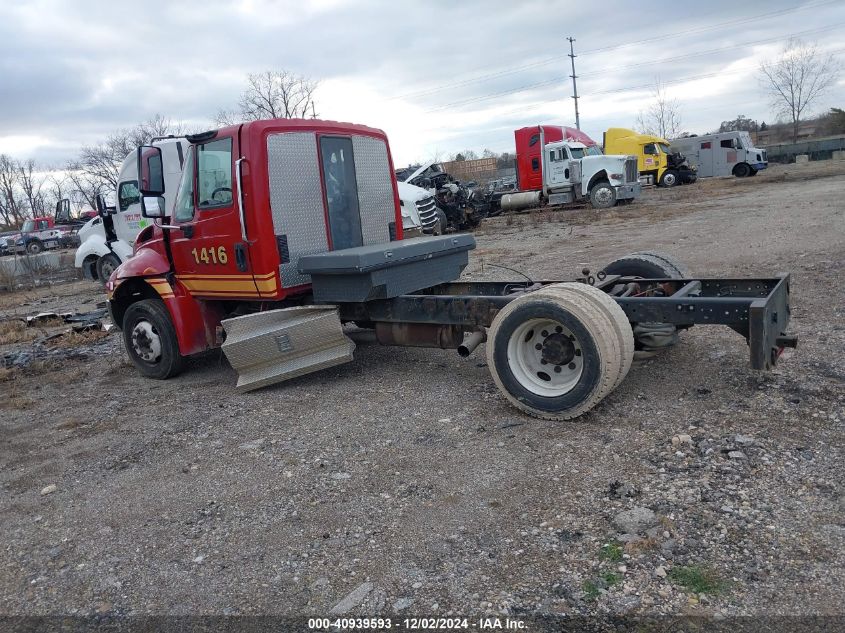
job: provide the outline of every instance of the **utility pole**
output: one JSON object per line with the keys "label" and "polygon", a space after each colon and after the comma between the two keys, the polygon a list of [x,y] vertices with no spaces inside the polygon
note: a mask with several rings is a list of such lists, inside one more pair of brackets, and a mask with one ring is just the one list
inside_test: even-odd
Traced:
{"label": "utility pole", "polygon": [[574,53],[574,46],[573,46],[575,39],[570,36],[566,39],[570,42],[570,54],[568,55],[571,59],[572,73],[571,77],[573,85],[573,96],[575,107],[576,128],[580,131],[580,120],[578,106],[578,98],[575,69],[575,64],[574,60],[576,56]]}

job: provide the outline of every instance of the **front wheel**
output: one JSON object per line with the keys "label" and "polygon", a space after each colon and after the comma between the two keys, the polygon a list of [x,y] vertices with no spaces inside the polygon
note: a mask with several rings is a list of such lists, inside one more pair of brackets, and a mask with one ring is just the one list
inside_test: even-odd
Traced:
{"label": "front wheel", "polygon": [[749,175],[753,177],[754,176],[756,176],[758,172],[758,170],[753,168],[750,168],[751,170]]}
{"label": "front wheel", "polygon": [[40,240],[34,240],[29,243],[26,247],[27,254],[34,255],[40,254],[44,250],[44,246]]}
{"label": "front wheel", "polygon": [[121,263],[117,256],[111,253],[109,253],[98,259],[96,263],[96,272],[99,280],[104,286],[113,272]]}
{"label": "front wheel", "polygon": [[734,177],[742,178],[747,177],[751,175],[751,168],[748,164],[744,163],[740,163],[735,166],[733,170]]}
{"label": "front wheel", "polygon": [[632,331],[624,312],[615,301],[593,287],[578,283],[564,283],[547,287],[514,300],[499,312],[488,331],[487,354],[489,368],[496,384],[510,402],[523,411],[535,417],[552,420],[567,420],[575,418],[589,411],[621,382],[631,365],[634,345]]}
{"label": "front wheel", "polygon": [[603,181],[596,184],[590,192],[590,197],[591,205],[595,208],[601,209],[612,208],[617,202],[616,190],[607,181]]}
{"label": "front wheel", "polygon": [[146,299],[134,303],[126,310],[122,326],[125,347],[132,361],[144,376],[162,380],[177,375],[183,368],[184,359],[179,352],[177,337],[167,309],[160,300]]}
{"label": "front wheel", "polygon": [[660,179],[659,185],[668,188],[673,187],[678,184],[679,178],[677,172],[672,170],[668,170],[663,173]]}

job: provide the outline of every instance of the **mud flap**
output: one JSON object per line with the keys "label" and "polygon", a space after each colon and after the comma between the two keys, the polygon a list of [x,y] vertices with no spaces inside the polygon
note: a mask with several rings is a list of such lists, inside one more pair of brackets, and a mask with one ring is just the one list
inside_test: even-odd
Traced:
{"label": "mud flap", "polygon": [[343,333],[337,308],[333,306],[302,306],[268,311],[221,321],[226,333],[226,340],[222,348],[228,360],[239,375],[237,389],[242,392],[256,389],[326,368],[351,361],[356,344]]}

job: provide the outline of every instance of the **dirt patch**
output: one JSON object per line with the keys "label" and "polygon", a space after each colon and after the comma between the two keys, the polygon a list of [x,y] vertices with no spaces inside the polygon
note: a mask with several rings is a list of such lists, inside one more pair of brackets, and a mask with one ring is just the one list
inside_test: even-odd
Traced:
{"label": "dirt patch", "polygon": [[[651,190],[632,205],[599,214],[585,209],[485,221],[465,276],[469,279],[510,279],[519,271],[536,279],[567,279],[635,250],[661,250],[677,256],[699,274],[742,277],[792,272],[792,323],[800,343],[767,375],[749,370],[746,342],[729,328],[698,326],[684,333],[680,345],[635,367],[623,383],[593,411],[573,423],[558,424],[529,419],[507,405],[490,378],[483,348],[465,360],[450,351],[359,345],[353,362],[248,394],[236,393],[236,376],[218,351],[190,359],[185,374],[165,382],[141,379],[126,358],[118,335],[42,353],[61,354],[58,371],[36,372],[37,363],[16,371],[1,386],[20,400],[5,400],[0,418],[0,531],[4,538],[0,607],[4,613],[107,614],[143,613],[323,615],[360,587],[364,596],[348,615],[505,615],[530,618],[690,615],[702,616],[823,615],[842,618],[841,588],[845,583],[845,382],[845,290],[838,281],[845,273],[845,183],[845,163],[771,168],[749,180],[713,179],[671,190]],[[94,305],[103,295],[93,284],[72,295],[28,294],[0,308],[0,317]],[[638,516],[637,534],[620,533],[620,515]]]}

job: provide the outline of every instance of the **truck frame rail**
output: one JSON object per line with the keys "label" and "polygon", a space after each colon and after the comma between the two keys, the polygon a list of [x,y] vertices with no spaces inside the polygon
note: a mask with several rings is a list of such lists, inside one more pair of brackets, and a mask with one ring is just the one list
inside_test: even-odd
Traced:
{"label": "truck frame rail", "polygon": [[[782,272],[773,278],[729,279],[704,278],[686,279],[647,279],[600,274],[595,277],[589,276],[575,280],[593,285],[611,295],[622,308],[631,323],[670,323],[681,329],[704,324],[727,326],[744,336],[749,346],[751,367],[760,370],[770,369],[776,362],[783,348],[797,346],[797,337],[785,334],[790,315],[789,301],[790,275]],[[469,330],[490,326],[497,313],[507,304],[518,297],[559,281],[491,282],[471,282],[445,283],[420,291],[388,299],[338,304],[342,320],[360,322],[410,323],[460,326]]]}

